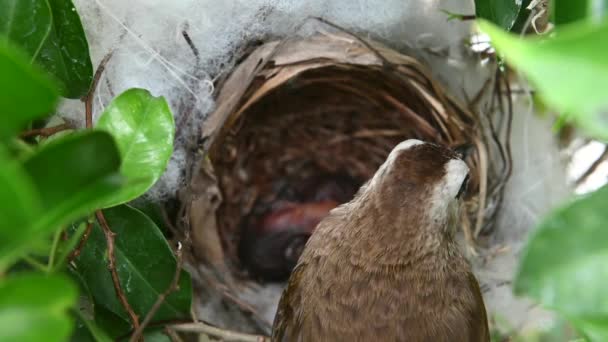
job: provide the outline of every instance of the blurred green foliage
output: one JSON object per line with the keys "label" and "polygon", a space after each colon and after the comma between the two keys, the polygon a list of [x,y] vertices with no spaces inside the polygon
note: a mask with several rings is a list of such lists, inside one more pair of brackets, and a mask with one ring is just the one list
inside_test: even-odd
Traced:
{"label": "blurred green foliage", "polygon": [[[115,232],[116,264],[121,288],[142,320],[161,293],[167,289],[176,272],[177,263],[172,251],[157,225],[141,212],[126,206],[113,207],[132,200],[146,192],[164,172],[173,149],[174,127],[173,116],[164,98],[153,97],[143,89],[129,89],[111,102],[96,129],[71,131],[52,138],[20,139],[18,134],[29,127],[34,120],[49,118],[54,114],[59,95],[75,99],[87,94],[92,80],[92,70],[86,38],[77,13],[70,0],[0,0],[0,150],[0,341],[65,341],[69,339],[107,341],[114,331],[126,333],[133,328],[117,300],[108,268],[107,242],[101,228],[93,223],[92,214],[103,207],[111,229]],[[190,316],[191,288],[189,275],[185,273],[180,278],[179,289],[168,297],[156,315],[156,319],[184,319]],[[104,306],[115,311],[119,320],[109,325],[105,319],[102,325],[95,309]],[[144,336],[167,337],[153,329]],[[81,248],[79,258],[70,256],[76,248]],[[87,241],[81,246],[84,234],[89,234]]]}

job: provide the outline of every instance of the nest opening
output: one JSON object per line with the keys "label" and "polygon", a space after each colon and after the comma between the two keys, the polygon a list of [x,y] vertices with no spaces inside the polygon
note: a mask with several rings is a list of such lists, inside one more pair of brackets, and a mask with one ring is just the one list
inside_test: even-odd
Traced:
{"label": "nest opening", "polygon": [[[269,280],[283,280],[295,264],[289,257],[292,240],[289,236],[280,241],[254,241],[273,229],[300,229],[289,232],[297,242],[307,241],[301,238],[303,227],[267,227],[274,225],[263,217],[285,206],[285,202],[300,204],[310,200],[310,193],[324,187],[328,181],[336,188],[322,199],[340,203],[347,202],[359,187],[373,175],[395,145],[406,139],[413,138],[444,144],[451,142],[455,145],[466,141],[454,141],[441,127],[447,124],[436,114],[436,109],[411,81],[404,82],[403,75],[379,66],[332,64],[327,66],[304,71],[281,86],[267,93],[240,113],[239,117],[229,125],[212,146],[210,154],[223,198],[217,213],[219,231],[226,254],[236,264],[243,265],[257,277]],[[245,100],[262,86],[266,78],[258,77],[244,96]],[[462,125],[471,126],[471,122],[457,121]]]}

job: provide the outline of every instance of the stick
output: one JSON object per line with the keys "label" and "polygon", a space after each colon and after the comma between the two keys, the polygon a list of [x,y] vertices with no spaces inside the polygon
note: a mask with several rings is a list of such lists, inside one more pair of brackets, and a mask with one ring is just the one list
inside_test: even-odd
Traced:
{"label": "stick", "polygon": [[585,171],[583,175],[576,180],[575,184],[578,186],[580,185],[587,180],[590,175],[594,173],[597,169],[604,161],[608,160],[608,147],[604,147],[604,150],[598,159]]}
{"label": "stick", "polygon": [[175,291],[179,289],[179,281],[183,264],[182,249],[182,244],[178,242],[178,247],[176,253],[177,262],[176,264],[176,268],[173,279],[168,288],[162,293],[158,297],[156,301],[147,314],[139,327],[135,331],[131,337],[129,341],[134,342],[139,340],[145,328],[150,322],[165,300],[168,295]]}
{"label": "stick", "polygon": [[34,129],[21,133],[19,137],[24,138],[39,136],[46,138],[55,134],[62,131],[68,130],[73,128],[71,124],[65,123],[56,126],[43,128],[39,129]]}
{"label": "stick", "polygon": [[87,224],[87,227],[77,247],[72,251],[68,257],[68,263],[72,262],[73,260],[79,256],[85,244],[89,237],[92,230],[93,224],[91,222]]}
{"label": "stick", "polygon": [[242,342],[269,342],[270,338],[266,336],[249,334],[236,332],[214,327],[202,322],[197,323],[189,323],[170,326],[170,328],[176,331],[204,334],[220,338],[225,341]]}
{"label": "stick", "polygon": [[106,238],[108,251],[108,257],[109,261],[108,268],[111,274],[115,291],[123,307],[131,319],[131,320],[136,331],[139,327],[139,319],[128,302],[126,297],[120,285],[120,280],[115,266],[114,243],[115,232],[112,232],[101,210],[96,211],[96,216]]}
{"label": "stick", "polygon": [[93,104],[93,100],[94,96],[99,80],[105,69],[107,63],[112,56],[114,51],[110,51],[101,61],[95,73],[91,87],[88,93],[83,99],[85,103],[85,122],[86,128],[92,128],[92,123],[93,109],[92,111]]}

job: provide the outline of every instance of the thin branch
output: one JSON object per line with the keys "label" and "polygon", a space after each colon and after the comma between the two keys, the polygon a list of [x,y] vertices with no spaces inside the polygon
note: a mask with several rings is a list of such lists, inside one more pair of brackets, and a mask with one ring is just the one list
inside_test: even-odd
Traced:
{"label": "thin branch", "polygon": [[171,326],[170,328],[176,331],[195,333],[221,338],[222,340],[236,342],[269,342],[270,338],[266,336],[249,334],[231,331],[212,326],[202,322],[197,323],[191,323],[175,325]]}
{"label": "thin branch", "polygon": [[56,126],[42,128],[38,129],[34,129],[21,133],[20,136],[22,138],[27,138],[31,137],[40,136],[46,138],[55,134],[62,131],[63,131],[75,128],[68,123],[64,123]]}
{"label": "thin branch", "polygon": [[135,331],[131,337],[129,341],[134,342],[139,340],[146,326],[149,324],[153,317],[160,308],[169,294],[179,289],[179,281],[181,272],[183,265],[182,245],[178,242],[178,247],[176,252],[176,256],[177,260],[175,273],[172,281],[167,289],[162,293],[158,297],[156,301],[147,314],[139,327]]}
{"label": "thin branch", "polygon": [[115,232],[112,232],[101,210],[97,210],[96,216],[106,238],[109,263],[108,268],[111,274],[116,294],[123,307],[131,319],[132,322],[135,329],[139,329],[139,319],[128,302],[126,297],[120,285],[120,280],[115,266],[114,243]]}
{"label": "thin branch", "polygon": [[82,99],[85,103],[85,120],[86,128],[92,128],[93,106],[93,101],[96,90],[99,80],[105,69],[107,63],[112,56],[114,51],[110,51],[101,61],[96,71],[89,91],[86,96]]}
{"label": "thin branch", "polygon": [[68,257],[68,263],[72,262],[73,260],[79,256],[85,244],[89,237],[92,230],[93,224],[94,223],[90,222],[87,225],[86,229],[77,247],[72,251]]}
{"label": "thin branch", "polygon": [[604,146],[604,150],[598,159],[593,162],[589,168],[585,171],[583,175],[576,180],[575,184],[578,186],[580,185],[588,179],[588,177],[592,175],[604,161],[608,160],[608,146]]}
{"label": "thin branch", "polygon": [[163,328],[164,332],[169,338],[172,342],[183,342],[183,341],[176,332],[172,329],[168,327]]}

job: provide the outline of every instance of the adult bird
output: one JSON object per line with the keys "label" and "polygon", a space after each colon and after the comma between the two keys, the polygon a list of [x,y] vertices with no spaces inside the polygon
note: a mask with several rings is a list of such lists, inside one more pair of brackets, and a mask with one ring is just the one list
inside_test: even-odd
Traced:
{"label": "adult bird", "polygon": [[309,240],[281,298],[273,326],[272,341],[316,341],[430,341],[435,342],[490,341],[486,312],[479,286],[466,259],[460,252],[453,237],[458,229],[459,203],[468,181],[468,167],[454,151],[444,147],[411,139],[398,144],[372,178],[359,191],[353,200],[334,209],[319,224]]}

